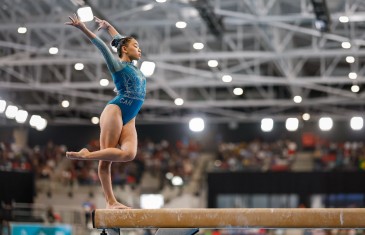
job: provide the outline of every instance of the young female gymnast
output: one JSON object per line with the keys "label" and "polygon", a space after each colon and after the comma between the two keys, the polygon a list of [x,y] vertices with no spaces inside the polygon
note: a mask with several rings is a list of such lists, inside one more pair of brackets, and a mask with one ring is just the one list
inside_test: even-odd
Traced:
{"label": "young female gymnast", "polygon": [[112,45],[116,47],[119,59],[115,58],[105,43],[86,27],[84,23],[79,20],[78,16],[75,14],[69,17],[71,21],[64,24],[73,26],[81,30],[101,52],[105,59],[117,90],[117,94],[115,98],[108,102],[101,115],[100,120],[100,150],[91,152],[84,148],[78,152],[67,152],[66,156],[71,159],[86,160],[99,160],[98,173],[105,196],[107,205],[106,207],[110,209],[125,209],[129,207],[122,204],[117,201],[113,192],[111,180],[111,166],[112,162],[126,162],[134,159],[137,151],[137,134],[135,126],[135,119],[144,101],[146,90],[146,79],[140,70],[133,65],[133,60],[139,60],[141,57],[141,50],[137,41],[132,37],[128,37],[122,38],[115,29],[106,20],[101,20],[95,17],[95,21],[99,24],[98,30],[105,29],[113,38]]}

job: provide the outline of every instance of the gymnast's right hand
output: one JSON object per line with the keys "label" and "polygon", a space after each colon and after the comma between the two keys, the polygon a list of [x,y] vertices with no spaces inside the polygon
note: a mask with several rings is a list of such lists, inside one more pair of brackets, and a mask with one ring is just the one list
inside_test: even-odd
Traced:
{"label": "gymnast's right hand", "polygon": [[70,25],[80,29],[86,28],[85,24],[81,21],[77,15],[77,14],[74,13],[73,16],[69,16],[70,21],[71,20],[72,21],[68,22],[64,23],[67,25]]}

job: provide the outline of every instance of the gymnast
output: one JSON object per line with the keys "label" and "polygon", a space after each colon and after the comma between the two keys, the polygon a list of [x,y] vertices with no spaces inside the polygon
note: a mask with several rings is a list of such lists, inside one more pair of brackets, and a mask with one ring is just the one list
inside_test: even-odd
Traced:
{"label": "gymnast", "polygon": [[133,61],[141,59],[141,50],[137,41],[132,37],[122,37],[111,24],[106,21],[95,17],[95,22],[99,25],[98,30],[103,29],[107,31],[113,39],[111,44],[116,47],[119,59],[115,58],[107,46],[103,41],[87,28],[85,24],[75,14],[69,17],[70,21],[64,24],[73,26],[82,31],[101,52],[106,62],[108,68],[112,76],[117,92],[116,97],[109,101],[100,116],[100,150],[91,152],[84,148],[78,152],[66,152],[66,156],[71,159],[84,160],[99,160],[98,173],[99,177],[105,196],[107,209],[128,209],[129,207],[117,201],[113,192],[111,180],[111,166],[112,162],[128,162],[135,158],[137,150],[137,134],[135,126],[135,119],[144,101],[146,90],[146,78],[138,68],[134,66]]}

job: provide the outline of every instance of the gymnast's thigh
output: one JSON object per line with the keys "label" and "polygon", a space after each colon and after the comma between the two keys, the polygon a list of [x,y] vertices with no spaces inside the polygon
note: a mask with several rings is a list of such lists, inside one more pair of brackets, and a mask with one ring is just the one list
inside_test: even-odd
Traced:
{"label": "gymnast's thigh", "polygon": [[137,118],[133,117],[129,122],[124,125],[122,131],[119,141],[119,143],[121,147],[121,149],[127,150],[133,154],[135,156],[137,152],[137,147],[138,143],[137,138],[137,133],[135,125],[135,119]]}
{"label": "gymnast's thigh", "polygon": [[118,144],[122,131],[123,127],[122,114],[120,107],[114,104],[108,104],[104,109],[101,115],[100,122],[100,127],[101,131],[100,136],[100,145],[101,149],[107,148],[110,147],[116,147]]}

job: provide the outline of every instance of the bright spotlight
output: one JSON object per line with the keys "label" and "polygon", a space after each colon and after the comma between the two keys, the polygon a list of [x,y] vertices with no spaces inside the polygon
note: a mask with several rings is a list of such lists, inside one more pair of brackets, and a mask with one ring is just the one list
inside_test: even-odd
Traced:
{"label": "bright spotlight", "polygon": [[13,105],[9,105],[6,109],[5,113],[6,117],[10,119],[14,119],[15,118],[18,111],[18,107],[17,107]]}
{"label": "bright spotlight", "polygon": [[53,55],[57,54],[59,50],[58,49],[57,47],[53,47],[49,48],[49,53]]}
{"label": "bright spotlight", "polygon": [[208,66],[212,68],[215,67],[217,67],[219,63],[218,62],[217,60],[209,60],[208,62]]}
{"label": "bright spotlight", "polygon": [[234,94],[234,95],[238,96],[243,94],[243,89],[241,88],[234,88],[233,92]]}
{"label": "bright spotlight", "polygon": [[204,44],[199,42],[197,42],[193,44],[193,48],[197,50],[200,50],[204,48]]}
{"label": "bright spotlight", "polygon": [[29,122],[30,126],[35,127],[40,123],[42,118],[40,117],[42,116],[36,115],[32,115]]}
{"label": "bright spotlight", "polygon": [[18,27],[18,30],[17,30],[19,34],[25,34],[27,32],[27,28],[25,27]]}
{"label": "bright spotlight", "polygon": [[261,120],[261,130],[265,132],[269,132],[272,131],[274,124],[273,119],[269,118],[265,118]]}
{"label": "bright spotlight", "polygon": [[199,118],[192,118],[189,123],[189,127],[191,131],[195,132],[199,132],[203,131],[205,126],[204,121],[203,119],[198,117]]}
{"label": "bright spotlight", "polygon": [[143,74],[147,77],[151,76],[152,75],[153,75],[155,69],[155,65],[156,66],[154,62],[146,61],[145,61],[141,64],[141,68],[140,69]]}
{"label": "bright spotlight", "polygon": [[346,62],[349,63],[354,63],[355,62],[355,58],[352,56],[347,56],[346,58]]}
{"label": "bright spotlight", "polygon": [[223,77],[222,75],[222,81],[228,83],[232,81],[232,76],[228,75],[224,75]]}
{"label": "bright spotlight", "polygon": [[348,75],[349,78],[353,80],[357,78],[357,73],[355,72],[350,72]]}
{"label": "bright spotlight", "polygon": [[186,28],[187,24],[186,22],[182,21],[178,21],[178,23],[177,21],[175,25],[176,27],[181,29]]}
{"label": "bright spotlight", "polygon": [[84,64],[82,63],[76,63],[74,66],[75,70],[78,70],[79,71],[84,69]]}
{"label": "bright spotlight", "polygon": [[341,46],[343,47],[341,48],[347,49],[351,48],[351,43],[349,42],[342,42]]}
{"label": "bright spotlight", "polygon": [[41,131],[42,131],[46,128],[47,124],[47,120],[43,118],[41,118],[40,117],[39,122],[36,127],[36,130]]}
{"label": "bright spotlight", "polygon": [[77,10],[77,14],[82,22],[85,22],[92,21],[94,17],[93,14],[91,7],[87,7],[89,6],[85,7],[82,7]]}
{"label": "bright spotlight", "polygon": [[340,22],[343,23],[348,23],[349,21],[349,17],[345,16],[340,16],[339,19]]}
{"label": "bright spotlight", "polygon": [[301,103],[302,101],[302,97],[300,96],[294,96],[293,101],[296,103]]}
{"label": "bright spotlight", "polygon": [[63,100],[61,103],[61,104],[63,108],[67,108],[71,105],[70,104],[68,100]]}
{"label": "bright spotlight", "polygon": [[302,117],[304,121],[308,121],[310,118],[310,114],[308,113],[304,113],[302,116]]}
{"label": "bright spotlight", "polygon": [[360,87],[357,85],[352,85],[351,87],[351,91],[354,93],[356,93],[360,91]]}
{"label": "bright spotlight", "polygon": [[354,130],[361,130],[363,127],[364,122],[362,117],[352,117],[350,123],[351,128]]}
{"label": "bright spotlight", "polygon": [[168,180],[171,180],[173,177],[174,176],[173,173],[169,172],[167,172],[165,176]]}
{"label": "bright spotlight", "polygon": [[140,205],[142,209],[157,209],[161,208],[164,204],[164,199],[163,195],[159,194],[141,194],[140,199]]}
{"label": "bright spotlight", "polygon": [[287,130],[290,131],[296,131],[298,129],[299,125],[299,120],[296,118],[288,118],[286,121],[285,125]]}
{"label": "bright spotlight", "polygon": [[179,186],[183,185],[183,179],[179,176],[174,176],[171,181],[174,186]]}
{"label": "bright spotlight", "polygon": [[176,98],[174,101],[175,105],[179,106],[183,105],[184,101],[182,98]]}
{"label": "bright spotlight", "polygon": [[97,124],[99,124],[99,118],[97,117],[92,117],[91,120],[92,123],[96,125]]}
{"label": "bright spotlight", "polygon": [[319,126],[322,131],[327,131],[331,130],[333,126],[333,122],[332,118],[328,117],[323,117],[321,118],[320,118],[319,122]]}
{"label": "bright spotlight", "polygon": [[6,107],[6,101],[4,100],[0,100],[0,113],[3,113],[5,111]]}
{"label": "bright spotlight", "polygon": [[24,110],[18,110],[17,114],[16,115],[15,119],[17,123],[24,123],[26,120],[28,116],[28,112]]}
{"label": "bright spotlight", "polygon": [[107,79],[101,79],[99,82],[101,86],[105,86],[104,87],[109,85],[109,80]]}

